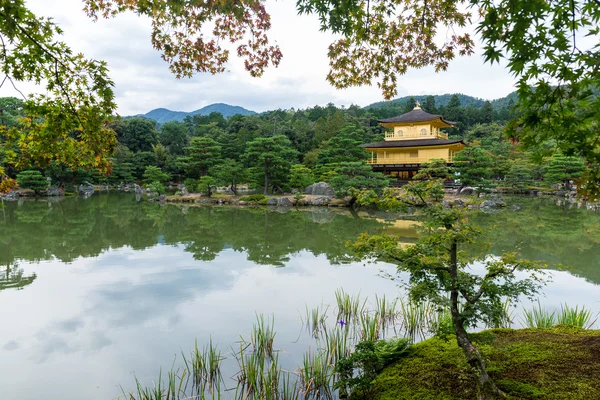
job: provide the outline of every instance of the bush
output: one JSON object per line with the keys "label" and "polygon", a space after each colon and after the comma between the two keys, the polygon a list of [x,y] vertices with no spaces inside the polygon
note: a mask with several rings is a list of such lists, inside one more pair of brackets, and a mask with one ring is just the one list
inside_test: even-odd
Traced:
{"label": "bush", "polygon": [[160,182],[155,181],[147,185],[147,188],[150,189],[151,192],[160,194],[165,192],[166,190],[165,186]]}
{"label": "bush", "polygon": [[266,199],[266,198],[267,197],[262,194],[253,194],[251,195],[243,196],[239,199],[240,201],[253,202],[259,202]]}
{"label": "bush", "polygon": [[409,343],[408,339],[402,338],[392,338],[387,340],[369,341],[362,342],[357,344],[354,352],[348,357],[338,360],[335,367],[335,372],[339,373],[339,378],[335,385],[340,394],[340,398],[347,397],[355,391],[360,393],[359,398],[368,398],[372,383],[376,377],[385,367],[401,358],[407,351],[409,347]]}
{"label": "bush", "polygon": [[198,185],[198,181],[192,178],[187,178],[184,180],[184,184],[189,193],[195,193]]}

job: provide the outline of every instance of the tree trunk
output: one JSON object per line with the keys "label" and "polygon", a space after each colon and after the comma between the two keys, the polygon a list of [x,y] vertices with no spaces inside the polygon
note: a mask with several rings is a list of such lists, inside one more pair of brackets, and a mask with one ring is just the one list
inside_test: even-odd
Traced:
{"label": "tree trunk", "polygon": [[265,196],[268,195],[269,180],[268,165],[267,160],[265,160],[264,163],[265,174],[264,193]]}
{"label": "tree trunk", "polygon": [[458,308],[459,304],[458,277],[457,246],[456,240],[451,244],[450,263],[452,283],[452,287],[450,295],[452,320],[458,345],[462,349],[468,364],[478,372],[478,385],[479,387],[478,400],[490,400],[504,398],[503,393],[497,388],[492,379],[488,375],[480,353],[471,342],[464,327],[463,320]]}

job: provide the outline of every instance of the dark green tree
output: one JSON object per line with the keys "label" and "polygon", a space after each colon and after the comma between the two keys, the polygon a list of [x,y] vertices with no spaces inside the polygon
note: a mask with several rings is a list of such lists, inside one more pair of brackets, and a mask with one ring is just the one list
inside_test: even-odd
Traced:
{"label": "dark green tree", "polygon": [[479,147],[474,146],[470,146],[459,152],[455,156],[453,160],[454,164],[452,170],[457,174],[461,184],[461,188],[467,186],[473,186],[479,191],[484,191],[488,189],[490,185],[490,173],[493,160],[489,153]]}
{"label": "dark green tree", "polygon": [[374,172],[370,166],[363,162],[345,162],[340,164],[335,170],[335,175],[328,181],[334,189],[337,197],[352,196],[351,204],[355,202],[359,191],[364,190],[372,191],[376,194],[381,194],[384,188],[390,186],[390,178],[378,172]]}
{"label": "dark green tree", "polygon": [[184,149],[186,156],[180,158],[179,162],[185,171],[187,176],[194,178],[198,178],[207,175],[210,168],[218,164],[221,160],[221,147],[214,139],[207,137],[195,137],[190,140],[190,145]]}
{"label": "dark green tree", "polygon": [[291,143],[287,137],[282,135],[277,135],[272,137],[255,139],[247,144],[247,149],[244,157],[248,165],[252,166],[257,176],[257,183],[263,183],[263,191],[266,196],[270,187],[280,186],[286,182],[291,166],[297,157],[297,151],[291,147]]}
{"label": "dark green tree", "polygon": [[367,156],[367,153],[358,145],[362,144],[360,133],[354,126],[347,126],[329,140],[318,153],[317,164],[321,165],[326,164],[345,162],[351,162],[364,160]]}
{"label": "dark green tree", "polygon": [[514,189],[519,190],[523,190],[527,188],[527,186],[531,184],[533,180],[534,166],[524,161],[520,161],[513,162],[508,170],[505,178],[506,184]]}
{"label": "dark green tree", "polygon": [[544,178],[547,181],[551,183],[563,183],[567,191],[573,190],[572,189],[571,181],[580,177],[581,177],[585,170],[585,166],[581,158],[567,156],[560,154],[555,154],[550,160],[545,173]]}
{"label": "dark green tree", "polygon": [[47,190],[48,186],[48,180],[44,177],[40,171],[34,170],[26,170],[18,173],[17,176],[17,181],[20,187],[33,190],[37,196],[43,191]]}
{"label": "dark green tree", "polygon": [[228,158],[223,160],[223,162],[213,168],[213,173],[219,183],[229,187],[234,194],[237,195],[237,188],[238,184],[243,183],[248,177],[247,171],[243,164],[233,159]]}
{"label": "dark green tree", "polygon": [[414,97],[412,95],[407,101],[404,107],[404,113],[407,113],[411,111],[415,108],[416,104],[416,101]]}
{"label": "dark green tree", "polygon": [[417,174],[412,178],[415,180],[429,180],[440,179],[444,180],[448,179],[451,175],[449,167],[444,159],[432,159],[426,163],[422,163]]}
{"label": "dark green tree", "polygon": [[217,180],[210,176],[207,175],[200,177],[198,184],[198,191],[202,193],[208,197],[211,197],[213,193],[216,188],[217,182]]}
{"label": "dark green tree", "polygon": [[134,168],[135,172],[137,178],[142,178],[144,172],[148,166],[156,166],[158,162],[155,153],[151,151],[143,151],[145,152],[140,152],[133,154],[132,164]]}
{"label": "dark green tree", "polygon": [[494,116],[494,110],[492,105],[490,101],[485,101],[480,110],[480,119],[479,117],[480,122],[485,123],[489,123],[493,122]]}
{"label": "dark green tree", "polygon": [[424,102],[421,106],[423,110],[427,112],[432,114],[436,114],[438,111],[435,104],[435,97],[430,95],[431,96],[427,96]]}
{"label": "dark green tree", "polygon": [[308,186],[315,182],[315,178],[312,170],[301,164],[296,164],[291,167],[290,174],[290,178],[289,185],[292,189],[296,189],[302,191]]}
{"label": "dark green tree", "polygon": [[159,134],[159,142],[166,147],[169,153],[173,155],[183,155],[184,149],[189,144],[188,135],[188,129],[185,123],[174,121],[170,121],[161,126]]}
{"label": "dark green tree", "polygon": [[145,170],[143,177],[144,181],[147,183],[157,182],[164,183],[170,179],[170,174],[163,172],[161,168],[154,166],[148,166]]}
{"label": "dark green tree", "polygon": [[152,151],[152,146],[158,143],[158,132],[156,128],[156,123],[154,120],[138,117],[133,118],[122,121],[115,125],[115,129],[119,143],[126,146],[133,152]]}

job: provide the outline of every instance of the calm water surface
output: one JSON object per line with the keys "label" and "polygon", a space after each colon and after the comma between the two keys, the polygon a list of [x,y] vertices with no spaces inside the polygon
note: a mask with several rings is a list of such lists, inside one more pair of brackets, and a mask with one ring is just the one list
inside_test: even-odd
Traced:
{"label": "calm water surface", "polygon": [[[307,307],[334,303],[335,288],[372,297],[376,294],[399,295],[397,284],[380,276],[381,272],[394,272],[394,267],[386,264],[368,265],[352,262],[344,243],[364,232],[377,233],[385,230],[399,235],[405,243],[416,239],[413,221],[395,220],[392,214],[351,213],[347,210],[312,209],[294,210],[223,208],[183,208],[136,202],[132,195],[110,193],[86,199],[71,198],[58,201],[23,201],[6,203],[0,212],[0,399],[113,399],[122,393],[119,385],[132,390],[134,374],[147,385],[157,378],[159,367],[170,368],[176,353],[190,348],[196,337],[200,346],[211,338],[226,352],[242,335],[247,337],[257,312],[275,316],[276,347],[283,349],[279,359],[291,369],[298,363],[310,340],[301,335],[301,317]],[[545,288],[542,303],[553,309],[565,301],[571,305],[585,305],[600,312],[600,215],[583,209],[558,207],[550,201],[534,199],[517,199],[523,210],[486,214],[474,211],[472,218],[478,225],[489,227],[490,255],[520,246],[524,256],[570,267],[554,273],[554,281]]]}

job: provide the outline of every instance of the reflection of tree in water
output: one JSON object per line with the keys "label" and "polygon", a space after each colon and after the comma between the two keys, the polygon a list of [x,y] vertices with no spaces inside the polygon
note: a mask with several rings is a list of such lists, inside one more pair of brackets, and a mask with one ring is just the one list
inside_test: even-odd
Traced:
{"label": "reflection of tree in water", "polygon": [[35,273],[24,277],[24,271],[15,264],[12,266],[8,265],[0,267],[0,291],[7,289],[21,289],[26,286],[32,283],[37,277]]}
{"label": "reflection of tree in water", "polygon": [[260,208],[208,207],[191,207],[185,213],[177,206],[162,206],[149,202],[137,203],[132,195],[115,193],[92,196],[88,199],[68,198],[59,202],[49,203],[45,201],[25,201],[18,203],[8,203],[5,211],[6,219],[0,222],[0,246],[11,243],[11,254],[0,257],[5,264],[21,259],[35,262],[55,258],[68,263],[78,257],[93,257],[108,249],[129,246],[135,249],[143,249],[161,243],[172,245],[181,245],[198,260],[211,261],[225,248],[246,253],[249,260],[256,263],[283,266],[293,253],[308,251],[316,255],[324,255],[333,263],[342,263],[350,259],[344,243],[348,240],[355,240],[363,231],[378,232],[384,225],[374,220],[357,219],[345,211],[337,213],[327,209],[309,210],[277,210]]}
{"label": "reflection of tree in water", "polygon": [[506,210],[495,214],[476,213],[471,217],[474,222],[479,225],[492,228],[487,234],[487,238],[491,245],[491,253],[498,255],[505,251],[509,251],[519,247],[524,258],[542,260],[549,263],[563,265],[567,270],[600,285],[600,215],[584,208],[556,206],[552,200],[528,199],[520,199],[516,202],[523,207],[521,211]]}
{"label": "reflection of tree in water", "polygon": [[[93,257],[110,248],[130,247],[139,250],[160,244],[181,245],[198,260],[212,261],[225,249],[245,253],[250,261],[260,264],[282,266],[296,253],[307,250],[316,256],[324,255],[333,265],[347,262],[351,259],[345,243],[356,239],[362,232],[379,233],[387,226],[393,226],[394,222],[385,222],[374,214],[367,218],[360,218],[346,210],[331,210],[326,208],[304,209],[282,209],[219,207],[192,207],[183,210],[176,206],[163,206],[148,202],[137,203],[132,194],[110,193],[92,197],[88,199],[68,198],[59,202],[27,201],[6,203],[4,218],[0,220],[0,265],[12,265],[19,259],[35,262],[54,258],[68,263],[78,257]],[[561,208],[547,201],[519,199],[518,203],[524,208],[519,211],[507,210],[493,214],[474,212],[471,216],[474,222],[485,227],[496,226],[488,234],[492,255],[520,247],[524,257],[572,267],[572,272],[600,284],[600,215],[583,209]],[[30,279],[10,270],[15,279]]]}

